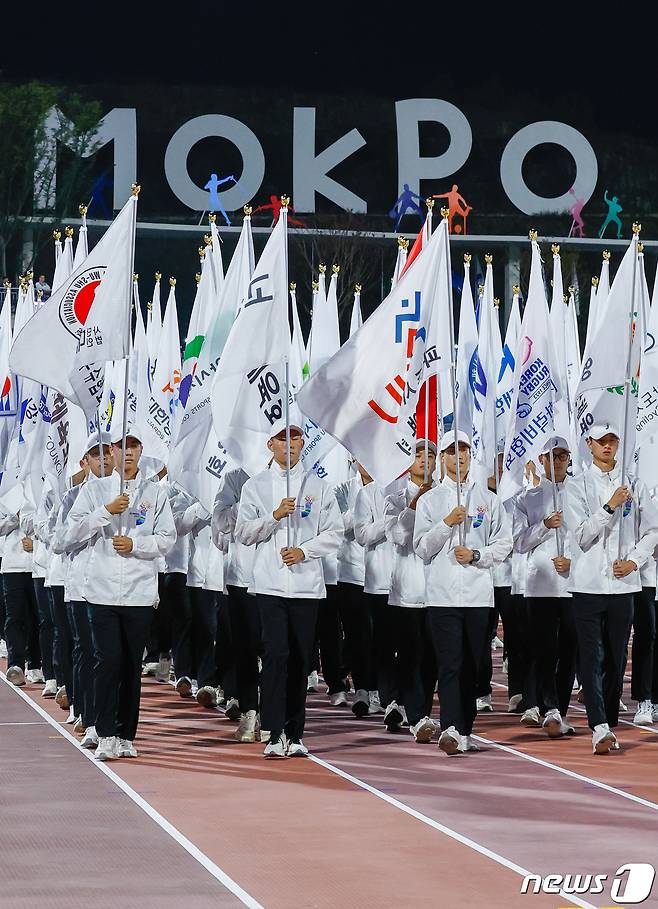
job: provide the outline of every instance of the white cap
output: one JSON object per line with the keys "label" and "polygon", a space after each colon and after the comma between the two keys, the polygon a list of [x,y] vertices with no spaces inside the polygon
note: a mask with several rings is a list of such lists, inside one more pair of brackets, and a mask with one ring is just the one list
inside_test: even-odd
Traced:
{"label": "white cap", "polygon": [[[132,437],[136,439],[141,443],[143,443],[143,433],[140,427],[136,424],[132,425],[128,424],[126,430],[126,437]],[[119,444],[122,440],[123,436],[121,426],[115,432],[113,429],[111,436],[111,440],[113,444]]]}
{"label": "white cap", "polygon": [[614,434],[619,440],[620,436],[617,427],[611,423],[602,423],[600,424],[595,424],[588,429],[587,437],[597,440],[608,434]]}
{"label": "white cap", "polygon": [[435,443],[430,440],[425,440],[424,438],[418,438],[416,441],[416,452],[420,447],[424,448],[427,441],[428,450],[432,452],[436,455],[437,453],[437,447]]}
{"label": "white cap", "polygon": [[542,455],[547,455],[552,450],[556,448],[561,448],[570,452],[570,445],[564,437],[558,436],[552,436],[546,440],[545,444],[541,452]]}
{"label": "white cap", "polygon": [[[445,433],[441,441],[440,451],[444,451],[455,443],[455,433],[453,429]],[[471,440],[468,434],[464,431],[458,429],[457,436],[457,441],[466,443],[471,448]]]}
{"label": "white cap", "polygon": [[111,437],[109,433],[96,431],[90,434],[86,441],[84,450],[85,454],[91,451],[91,450],[100,446],[109,446],[111,443]]}

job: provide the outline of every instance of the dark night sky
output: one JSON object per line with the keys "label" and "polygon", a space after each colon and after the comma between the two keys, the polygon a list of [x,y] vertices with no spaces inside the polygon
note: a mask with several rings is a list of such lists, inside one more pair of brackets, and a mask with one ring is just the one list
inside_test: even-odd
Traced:
{"label": "dark night sky", "polygon": [[2,77],[21,80],[31,77],[62,82],[141,82],[269,86],[299,90],[449,98],[460,90],[481,86],[483,94],[492,93],[492,103],[504,105],[504,89],[521,84],[540,99],[556,95],[583,96],[602,119],[611,118],[618,129],[631,132],[641,124],[644,135],[657,133],[654,32],[635,9],[626,17],[620,7],[614,19],[603,17],[599,5],[490,5],[479,14],[476,7],[457,6],[460,16],[438,3],[392,4],[325,2],[275,3],[179,5],[195,18],[143,9],[121,16],[119,6],[103,7],[99,15],[87,4],[84,15],[76,15],[75,6],[39,11],[34,23],[38,36],[29,53],[22,38],[4,45],[0,69]]}

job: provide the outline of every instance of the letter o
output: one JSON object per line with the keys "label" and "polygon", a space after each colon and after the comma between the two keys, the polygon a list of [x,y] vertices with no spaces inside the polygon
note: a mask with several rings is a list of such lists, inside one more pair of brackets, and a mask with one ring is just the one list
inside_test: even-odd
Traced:
{"label": "letter o", "polygon": [[172,192],[181,202],[194,211],[207,211],[209,194],[191,180],[187,167],[187,160],[191,150],[197,142],[210,137],[219,137],[227,139],[237,147],[243,159],[243,170],[238,182],[219,194],[222,203],[228,211],[235,211],[253,199],[261,186],[265,170],[265,159],[263,149],[256,135],[242,122],[232,117],[218,114],[208,114],[191,119],[182,125],[173,135],[167,147],[164,162],[165,175]]}
{"label": "letter o", "polygon": [[[585,204],[591,197],[595,189],[598,177],[598,163],[592,146],[582,133],[572,127],[558,121],[539,121],[522,128],[508,142],[501,157],[500,176],[503,187],[510,201],[521,211],[528,215],[543,213],[566,213],[577,199],[583,199]],[[522,164],[528,153],[536,146],[547,143],[559,145],[570,153],[576,163],[576,175],[573,187],[574,193],[566,192],[558,197],[543,197],[536,194],[527,187],[522,175]]]}

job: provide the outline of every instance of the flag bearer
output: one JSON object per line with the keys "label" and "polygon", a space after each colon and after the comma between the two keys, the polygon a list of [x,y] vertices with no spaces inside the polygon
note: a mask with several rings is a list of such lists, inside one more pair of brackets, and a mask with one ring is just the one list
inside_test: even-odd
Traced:
{"label": "flag bearer", "polygon": [[[489,629],[490,611],[494,607],[493,568],[506,558],[513,547],[510,522],[494,493],[469,477],[471,443],[467,433],[450,431],[444,435],[441,446],[441,457],[445,472],[444,480],[420,499],[416,511],[414,545],[416,552],[426,563],[426,599],[430,631],[438,663],[441,733],[438,745],[448,756],[479,748],[470,738],[475,717],[478,672]],[[461,504],[457,504],[457,477],[459,476]],[[460,543],[460,527],[464,535]]]}
{"label": "flag bearer", "polygon": [[250,478],[243,486],[234,535],[238,542],[255,547],[252,590],[256,594],[260,612],[263,640],[263,666],[261,680],[261,723],[271,734],[264,753],[266,757],[302,756],[309,753],[303,743],[307,682],[315,637],[319,600],[326,595],[321,558],[338,551],[343,526],[333,490],[312,472],[304,472],[300,460],[304,434],[298,426],[290,426],[290,492],[287,496],[287,447],[285,423],[278,422],[267,445],[274,458],[268,468]]}

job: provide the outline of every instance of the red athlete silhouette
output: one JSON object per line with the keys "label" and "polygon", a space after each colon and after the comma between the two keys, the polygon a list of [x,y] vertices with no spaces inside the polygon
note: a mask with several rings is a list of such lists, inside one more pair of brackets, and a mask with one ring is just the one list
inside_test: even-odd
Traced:
{"label": "red athlete silhouette", "polygon": [[[281,200],[276,196],[271,194],[270,198],[271,204],[259,206],[255,208],[252,214],[255,214],[261,211],[271,210],[273,214],[273,219],[271,225],[272,227],[278,222],[281,209]],[[294,208],[290,205],[288,205],[288,223],[290,226],[305,227],[306,225],[300,220],[290,216],[290,212],[294,212]]]}
{"label": "red athlete silhouette", "polygon": [[[468,215],[472,209],[458,191],[458,184],[453,184],[452,188],[449,192],[442,194],[434,194],[432,198],[447,199],[449,212],[448,219],[449,232],[453,233],[453,219],[455,215],[461,216],[463,223],[463,234],[466,235],[466,220]],[[455,233],[462,233],[462,225],[457,224],[454,228]]]}

